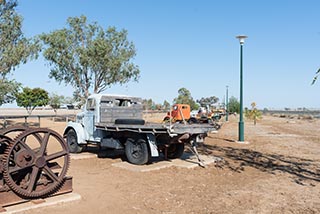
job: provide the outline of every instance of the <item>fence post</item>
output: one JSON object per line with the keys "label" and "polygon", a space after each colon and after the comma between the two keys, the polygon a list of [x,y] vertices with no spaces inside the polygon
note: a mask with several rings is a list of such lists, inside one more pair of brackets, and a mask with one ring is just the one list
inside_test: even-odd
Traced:
{"label": "fence post", "polygon": [[24,126],[27,127],[28,127],[27,117],[29,116],[24,116],[25,120]]}
{"label": "fence post", "polygon": [[6,128],[7,126],[7,122],[6,118],[3,118],[3,128]]}

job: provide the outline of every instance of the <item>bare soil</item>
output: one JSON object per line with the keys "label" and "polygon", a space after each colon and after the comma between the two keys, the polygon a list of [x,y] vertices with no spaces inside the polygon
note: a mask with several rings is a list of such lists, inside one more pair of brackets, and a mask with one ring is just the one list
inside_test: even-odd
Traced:
{"label": "bare soil", "polygon": [[[172,167],[150,172],[135,172],[113,167],[112,163],[121,161],[121,155],[107,158],[95,158],[71,161],[71,166],[68,174],[74,177],[74,191],[82,196],[81,201],[30,211],[26,213],[44,213],[48,214],[65,213],[137,213],[141,214],[212,213],[320,213],[320,155],[320,121],[313,119],[306,120],[294,118],[292,119],[266,116],[254,126],[252,121],[245,121],[245,140],[250,144],[242,144],[236,143],[238,136],[238,119],[231,115],[228,122],[224,124],[217,134],[209,134],[204,145],[200,147],[200,152],[223,158],[222,160],[205,168],[198,167],[193,169],[187,169]],[[52,128],[62,134],[66,123],[43,119],[40,126]]]}

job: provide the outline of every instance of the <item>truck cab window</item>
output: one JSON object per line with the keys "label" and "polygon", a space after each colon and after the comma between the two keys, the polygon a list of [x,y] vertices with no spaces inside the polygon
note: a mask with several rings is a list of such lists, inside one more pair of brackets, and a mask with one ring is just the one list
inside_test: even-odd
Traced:
{"label": "truck cab window", "polygon": [[130,100],[120,99],[115,100],[117,101],[118,105],[119,106],[123,107],[127,107],[131,106],[131,104]]}
{"label": "truck cab window", "polygon": [[95,99],[88,99],[87,102],[86,109],[89,111],[94,111],[95,109],[95,104],[96,106],[95,101]]}

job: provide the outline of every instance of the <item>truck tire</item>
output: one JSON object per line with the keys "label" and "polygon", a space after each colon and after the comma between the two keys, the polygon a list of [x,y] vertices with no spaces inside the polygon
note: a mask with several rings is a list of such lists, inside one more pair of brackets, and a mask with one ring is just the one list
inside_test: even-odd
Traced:
{"label": "truck tire", "polygon": [[130,139],[127,140],[125,146],[125,153],[127,158],[129,162],[133,164],[140,165],[146,164],[149,160],[149,154],[147,142],[143,139],[139,139],[135,140],[130,138]]}
{"label": "truck tire", "polygon": [[127,124],[131,125],[129,124],[134,125],[143,125],[145,124],[145,120],[141,119],[116,119],[115,122],[115,124]]}
{"label": "truck tire", "polygon": [[83,149],[83,146],[82,146],[78,144],[77,135],[74,129],[70,129],[67,133],[67,142],[69,150],[72,153],[81,153]]}
{"label": "truck tire", "polygon": [[199,122],[196,118],[192,117],[188,120],[189,125],[190,124],[198,124]]}
{"label": "truck tire", "polygon": [[171,144],[168,148],[167,153],[167,157],[170,159],[174,159],[179,158],[183,155],[184,149],[184,143],[173,143],[175,144]]}

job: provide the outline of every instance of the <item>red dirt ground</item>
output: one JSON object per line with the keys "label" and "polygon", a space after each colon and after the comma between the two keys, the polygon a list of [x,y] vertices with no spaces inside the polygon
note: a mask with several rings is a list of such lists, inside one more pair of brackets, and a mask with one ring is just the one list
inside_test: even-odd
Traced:
{"label": "red dirt ground", "polygon": [[[200,147],[200,152],[223,158],[223,160],[206,168],[185,169],[172,167],[150,172],[134,172],[114,167],[110,164],[121,161],[120,157],[106,158],[95,158],[80,160],[72,160],[69,175],[73,176],[74,182],[74,192],[83,196],[81,201],[30,211],[26,213],[54,214],[59,213],[131,213],[147,214],[210,213],[320,213],[320,155],[320,120],[292,119],[266,116],[254,126],[252,121],[245,121],[245,139],[249,144],[236,144],[238,129],[237,118],[230,116],[230,121],[224,124],[218,133],[209,135],[205,142],[205,145]],[[62,133],[66,122],[53,122],[49,120],[42,120],[46,126]]]}

